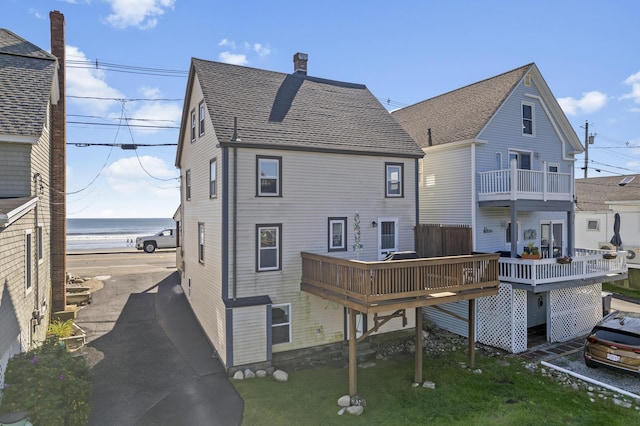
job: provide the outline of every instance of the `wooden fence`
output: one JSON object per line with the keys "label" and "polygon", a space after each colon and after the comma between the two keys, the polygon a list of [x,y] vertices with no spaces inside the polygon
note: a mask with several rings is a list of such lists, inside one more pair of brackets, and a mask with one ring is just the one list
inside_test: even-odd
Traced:
{"label": "wooden fence", "polygon": [[415,250],[419,257],[433,257],[448,256],[467,255],[472,254],[472,231],[470,226],[464,225],[449,225],[427,224],[420,224],[415,229]]}

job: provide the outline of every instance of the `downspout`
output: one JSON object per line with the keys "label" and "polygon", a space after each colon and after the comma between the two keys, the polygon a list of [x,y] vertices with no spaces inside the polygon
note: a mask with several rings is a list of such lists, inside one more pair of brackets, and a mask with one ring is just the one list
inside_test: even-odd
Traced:
{"label": "downspout", "polygon": [[[238,172],[237,159],[237,145],[234,143],[233,152],[233,217],[232,242],[233,246],[232,259],[233,267],[232,274],[233,272],[232,287],[232,297],[234,301],[237,297],[237,176]],[[234,129],[231,141],[234,142],[240,142],[241,140],[238,136],[237,117],[234,117]]]}
{"label": "downspout", "polygon": [[476,201],[477,194],[476,181],[476,169],[475,165],[476,155],[476,144],[472,142],[471,147],[471,193],[469,198],[471,201],[471,213],[472,235],[472,251],[476,251],[477,231],[477,227],[476,218],[477,214],[476,209],[477,204]]}

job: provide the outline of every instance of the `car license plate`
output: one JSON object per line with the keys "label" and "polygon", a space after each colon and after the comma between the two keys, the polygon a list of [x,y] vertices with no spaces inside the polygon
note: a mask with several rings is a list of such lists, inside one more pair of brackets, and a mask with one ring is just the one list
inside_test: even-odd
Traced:
{"label": "car license plate", "polygon": [[607,354],[607,359],[615,362],[619,362],[620,360],[620,356],[614,354],[608,353]]}

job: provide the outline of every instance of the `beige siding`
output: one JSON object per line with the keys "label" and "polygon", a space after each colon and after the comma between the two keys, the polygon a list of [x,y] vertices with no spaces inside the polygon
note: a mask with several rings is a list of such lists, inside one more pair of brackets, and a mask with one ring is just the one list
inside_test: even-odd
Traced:
{"label": "beige siding", "polygon": [[[284,351],[344,340],[344,321],[342,308],[333,306],[325,300],[300,292],[301,262],[300,252],[307,251],[355,259],[355,254],[351,249],[353,242],[353,218],[356,211],[360,213],[361,241],[365,248],[358,254],[361,260],[377,260],[378,230],[370,224],[382,216],[398,218],[399,250],[414,250],[413,230],[415,225],[415,160],[338,154],[285,151],[239,149],[238,156],[239,179],[238,184],[238,281],[237,293],[239,297],[268,295],[274,304],[292,303],[292,343],[274,345],[273,352]],[[282,270],[256,273],[256,224],[282,224]],[[282,156],[282,197],[256,197],[256,155]],[[404,198],[384,198],[385,162],[404,162]],[[345,252],[327,252],[328,217],[347,217],[347,246],[349,250]],[[381,331],[391,331],[402,323],[394,320]]]}
{"label": "beige siding", "polygon": [[[183,143],[181,170],[181,202],[182,210],[181,214],[183,233],[182,249],[184,264],[182,284],[189,301],[203,329],[218,353],[221,360],[226,363],[226,331],[225,308],[222,298],[221,242],[221,214],[222,198],[220,192],[222,151],[216,147],[218,141],[207,114],[205,122],[205,132],[203,136],[196,135],[196,142],[190,142],[190,121],[186,123],[187,129]],[[218,159],[218,197],[211,199],[209,195],[209,171],[210,161],[213,157]],[[198,261],[198,223],[205,223],[205,255],[204,264]],[[197,117],[198,104],[203,98],[196,78],[193,92],[190,97],[188,120],[190,120],[190,111],[195,108]],[[185,197],[185,175],[187,170],[191,170],[191,199],[187,201]],[[191,279],[191,288],[189,292],[188,283]]]}
{"label": "beige siding", "polygon": [[31,165],[30,152],[33,145],[24,143],[4,143],[0,140],[0,196],[5,197],[22,197],[29,196],[31,192],[31,188],[30,183],[31,181],[29,173],[31,169]]}
{"label": "beige siding", "polygon": [[234,354],[233,365],[244,365],[254,363],[264,362],[267,358],[267,331],[266,327],[267,311],[266,313],[267,306],[256,306],[237,308],[233,309],[233,352]]}

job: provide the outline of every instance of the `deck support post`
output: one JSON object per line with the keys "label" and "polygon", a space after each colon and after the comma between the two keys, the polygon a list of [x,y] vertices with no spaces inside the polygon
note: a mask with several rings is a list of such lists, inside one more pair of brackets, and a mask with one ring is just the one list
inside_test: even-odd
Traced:
{"label": "deck support post", "polygon": [[475,309],[476,299],[469,299],[468,308],[469,309],[468,314],[468,361],[470,368],[475,368],[475,331],[476,315]]}
{"label": "deck support post", "polygon": [[414,383],[422,383],[423,378],[422,365],[423,350],[422,331],[422,307],[415,307],[415,340],[416,338],[415,347],[415,370]]}
{"label": "deck support post", "polygon": [[357,311],[350,308],[349,311],[349,395],[352,397],[357,395],[357,368],[356,329]]}

